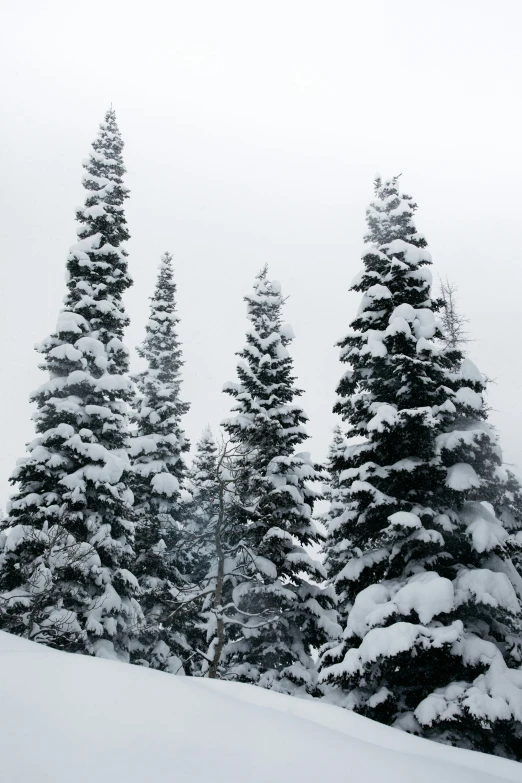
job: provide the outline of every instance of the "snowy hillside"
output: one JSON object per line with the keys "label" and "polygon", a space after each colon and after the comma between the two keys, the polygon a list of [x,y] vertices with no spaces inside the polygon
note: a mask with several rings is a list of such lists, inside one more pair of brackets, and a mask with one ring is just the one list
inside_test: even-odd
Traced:
{"label": "snowy hillside", "polygon": [[61,653],[0,632],[0,652],[3,676],[0,682],[0,739],[1,779],[7,783],[98,783],[223,782],[274,783],[336,781],[451,783],[481,783],[522,780],[520,765],[514,762],[439,745],[416,738],[332,706],[270,693],[254,686],[177,677],[129,665]]}

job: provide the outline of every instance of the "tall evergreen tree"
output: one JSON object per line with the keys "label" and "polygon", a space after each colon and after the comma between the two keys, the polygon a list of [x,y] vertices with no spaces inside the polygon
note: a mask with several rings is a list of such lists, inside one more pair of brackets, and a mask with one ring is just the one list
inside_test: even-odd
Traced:
{"label": "tall evergreen tree", "polygon": [[136,601],[137,581],[127,567],[132,562],[134,530],[131,492],[128,486],[128,462],[125,449],[128,432],[127,407],[133,388],[127,376],[128,352],[121,340],[128,321],[121,298],[131,283],[123,243],[129,238],[123,206],[129,192],[124,185],[123,144],[113,109],[107,111],[84,167],[85,207],[77,211],[79,242],[71,248],[67,262],[67,292],[55,332],[38,347],[50,378],[31,397],[38,407],[34,418],[38,437],[28,446],[29,455],[19,462],[11,481],[20,485],[11,502],[7,530],[0,538],[0,628],[61,649],[103,656],[126,657],[141,611]]}
{"label": "tall evergreen tree", "polygon": [[318,478],[317,468],[306,453],[296,453],[296,449],[306,438],[305,424],[307,417],[294,399],[302,394],[294,385],[293,364],[287,348],[293,338],[292,328],[282,323],[283,299],[279,283],[268,280],[266,267],[257,277],[253,294],[246,297],[251,328],[237,368],[239,383],[226,384],[225,391],[235,399],[234,416],[224,423],[224,427],[241,452],[236,488],[239,499],[235,510],[244,578],[233,592],[235,620],[241,631],[239,638],[231,639],[224,652],[228,673],[244,681],[286,692],[315,688],[315,668],[311,657],[312,647],[319,645],[337,630],[330,596],[318,586],[324,577],[324,571],[305,549],[318,541],[318,532],[310,516],[317,493],[308,483]]}
{"label": "tall evergreen tree", "polygon": [[412,220],[416,206],[410,197],[399,193],[397,179],[376,183],[376,196],[367,213],[369,229],[363,258],[364,268],[351,287],[364,295],[351,331],[341,342],[341,360],[349,365],[338,388],[339,398],[335,409],[351,427],[349,435],[356,436],[337,468],[348,500],[336,518],[331,534],[338,552],[345,550],[345,560],[334,563],[333,581],[341,585],[349,616],[340,645],[324,651],[322,680],[339,688],[340,702],[369,717],[436,740],[522,759],[522,581],[511,558],[521,551],[522,539],[501,522],[510,480],[503,466],[495,434],[488,424],[483,400],[484,380],[475,366],[450,345],[446,348],[435,313],[441,304],[431,299],[430,255]]}
{"label": "tall evergreen tree", "polygon": [[324,566],[329,577],[328,582],[335,590],[339,615],[337,620],[344,626],[347,619],[347,613],[351,607],[346,598],[344,588],[343,567],[346,561],[346,545],[345,532],[338,522],[342,515],[349,499],[345,483],[342,479],[346,451],[349,445],[341,427],[336,425],[328,453],[326,467],[326,489],[324,493],[324,498],[328,503],[327,511],[321,515],[320,520],[325,525],[327,535],[323,545]]}
{"label": "tall evergreen tree", "polygon": [[165,253],[162,257],[143,344],[138,349],[138,353],[146,362],[146,367],[135,379],[139,391],[135,413],[136,430],[130,445],[134,476],[133,488],[137,521],[134,571],[139,580],[142,593],[141,602],[145,615],[145,625],[132,659],[173,672],[182,672],[184,660],[190,658],[190,649],[186,637],[187,614],[179,605],[190,592],[190,584],[184,576],[185,562],[183,553],[181,488],[187,471],[182,455],[190,448],[181,424],[182,416],[189,410],[189,404],[181,401],[180,394],[182,360],[181,347],[177,331],[179,320],[176,310],[176,285],[174,280],[171,254]]}
{"label": "tall evergreen tree", "polygon": [[191,494],[192,500],[188,508],[187,532],[191,543],[189,551],[189,572],[194,583],[201,584],[207,576],[212,563],[215,558],[215,548],[213,530],[219,511],[219,490],[217,478],[217,471],[218,449],[210,428],[205,428],[196,446],[196,452],[191,467],[188,472],[186,485],[188,490]]}

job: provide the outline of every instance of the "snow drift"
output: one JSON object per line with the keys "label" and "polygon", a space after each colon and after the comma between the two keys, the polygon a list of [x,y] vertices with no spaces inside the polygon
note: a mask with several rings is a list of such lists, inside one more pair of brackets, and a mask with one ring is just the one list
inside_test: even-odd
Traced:
{"label": "snow drift", "polygon": [[251,783],[316,783],[325,780],[401,783],[421,780],[425,783],[485,783],[522,780],[522,767],[515,762],[440,745],[402,733],[331,705],[288,697],[248,685],[177,677],[135,666],[59,652],[0,632],[0,655],[3,663],[0,690],[0,778],[7,783],[135,783],[172,781],[176,783],[218,783],[244,781]]}

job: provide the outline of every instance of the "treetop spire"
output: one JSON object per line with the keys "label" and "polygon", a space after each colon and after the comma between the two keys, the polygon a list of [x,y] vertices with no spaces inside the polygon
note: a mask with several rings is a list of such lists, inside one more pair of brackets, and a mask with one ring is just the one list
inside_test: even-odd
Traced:
{"label": "treetop spire", "polygon": [[84,165],[85,206],[77,211],[79,241],[70,249],[67,260],[67,291],[55,331],[37,347],[50,378],[31,396],[37,406],[35,418],[37,437],[28,447],[29,455],[18,464],[11,480],[20,486],[11,503],[9,526],[17,531],[0,557],[0,588],[8,610],[0,613],[2,627],[60,648],[105,656],[127,656],[130,642],[140,618],[140,609],[135,599],[139,584],[127,567],[132,563],[134,530],[131,493],[127,481],[129,463],[125,447],[128,436],[127,405],[132,396],[132,384],[127,376],[128,352],[121,338],[128,321],[121,295],[131,285],[123,243],[129,238],[123,206],[129,192],[124,185],[123,143],[113,114],[103,120]]}

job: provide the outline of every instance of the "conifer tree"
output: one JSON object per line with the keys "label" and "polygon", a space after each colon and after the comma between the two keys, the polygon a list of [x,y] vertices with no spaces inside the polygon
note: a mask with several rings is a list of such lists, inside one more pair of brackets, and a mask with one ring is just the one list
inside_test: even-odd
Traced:
{"label": "conifer tree", "polygon": [[7,531],[0,536],[0,625],[1,629],[65,650],[125,659],[141,613],[136,598],[138,583],[128,568],[133,558],[134,528],[131,491],[128,486],[128,461],[125,448],[128,431],[127,404],[131,398],[132,384],[127,376],[128,352],[121,340],[128,321],[121,298],[131,283],[123,243],[129,238],[123,206],[129,192],[124,185],[123,144],[113,109],[107,111],[84,167],[85,206],[77,212],[79,242],[70,249],[67,261],[67,292],[55,332],[38,347],[49,379],[31,396],[37,407],[35,418],[37,436],[11,477],[19,485],[10,505]]}
{"label": "conifer tree", "polygon": [[176,285],[174,280],[171,254],[165,253],[162,257],[143,344],[138,349],[138,353],[146,362],[146,367],[135,379],[139,394],[136,403],[135,417],[136,430],[130,446],[134,477],[133,488],[137,521],[134,571],[139,580],[142,593],[141,602],[145,616],[145,625],[132,659],[155,667],[182,673],[184,660],[190,658],[191,652],[186,637],[187,613],[181,605],[191,592],[190,585],[184,575],[186,560],[183,552],[182,510],[181,491],[186,472],[183,455],[189,448],[181,423],[182,416],[189,410],[189,404],[180,400],[181,370],[183,364],[177,328],[179,321],[176,310]]}
{"label": "conifer tree", "polygon": [[320,516],[320,520],[326,527],[327,536],[322,548],[324,556],[324,566],[329,577],[328,582],[334,586],[336,594],[336,602],[339,611],[338,620],[344,627],[350,606],[344,593],[342,571],[346,558],[346,544],[343,528],[338,526],[338,521],[342,516],[346,505],[349,499],[345,485],[341,479],[348,442],[340,426],[336,425],[333,436],[328,452],[326,467],[326,489],[324,493],[324,498],[328,503],[328,510]]}
{"label": "conifer tree", "polygon": [[192,581],[197,584],[204,582],[215,556],[215,550],[213,530],[219,511],[219,490],[217,476],[218,447],[208,426],[203,432],[196,446],[196,452],[191,467],[188,472],[186,486],[193,498],[187,510],[187,522],[188,536],[191,543],[188,554],[189,560],[189,570]]}
{"label": "conifer tree", "polygon": [[397,180],[377,180],[375,199],[367,213],[369,229],[363,259],[364,268],[351,287],[364,295],[351,331],[340,344],[342,361],[350,365],[338,388],[339,398],[335,409],[350,426],[349,436],[357,436],[338,466],[347,501],[332,530],[338,552],[345,550],[345,560],[334,564],[333,582],[340,585],[349,614],[341,643],[323,652],[322,681],[338,687],[338,701],[369,717],[439,741],[522,759],[522,580],[513,562],[522,545],[521,537],[501,522],[511,479],[503,467],[495,434],[488,424],[483,398],[484,380],[476,367],[455,348],[445,347],[436,312],[441,302],[431,300],[430,254],[412,219],[416,206],[410,197],[399,192]]}
{"label": "conifer tree", "polygon": [[222,652],[230,630],[230,624],[237,622],[236,618],[227,616],[227,612],[234,607],[233,590],[244,576],[241,559],[238,555],[242,545],[236,525],[235,502],[237,498],[236,481],[237,471],[235,465],[239,447],[222,439],[218,448],[208,428],[199,441],[196,454],[188,477],[187,486],[192,496],[192,501],[188,509],[187,533],[190,576],[194,585],[194,600],[197,617],[190,630],[189,639],[196,658],[194,674],[211,678],[226,676]]}
{"label": "conifer tree", "polygon": [[221,546],[224,517],[221,507],[222,498],[220,484],[218,462],[221,457],[209,426],[203,432],[196,446],[196,452],[187,476],[186,487],[191,496],[191,502],[187,504],[185,533],[187,564],[187,572],[193,586],[193,596],[190,609],[192,621],[187,633],[189,645],[193,651],[192,675],[207,677],[215,646],[218,641],[216,637],[216,613],[214,609],[215,604],[221,604],[216,599],[217,591],[223,591],[225,579],[223,572],[220,587],[217,587],[218,571],[222,572],[218,560],[218,550],[224,562],[224,554]]}
{"label": "conifer tree", "polygon": [[253,294],[246,297],[251,328],[237,368],[239,383],[226,384],[225,391],[235,399],[234,416],[224,423],[225,430],[241,452],[236,485],[239,501],[231,512],[236,515],[236,530],[241,544],[237,549],[245,577],[233,591],[235,626],[242,630],[236,639],[230,638],[224,652],[227,672],[243,681],[286,692],[315,688],[315,668],[311,656],[312,647],[317,646],[338,630],[329,594],[317,585],[324,579],[324,569],[306,552],[306,547],[318,541],[318,533],[311,515],[317,492],[308,484],[318,478],[318,471],[307,453],[297,453],[296,449],[306,438],[305,424],[307,417],[295,400],[302,392],[294,386],[293,363],[287,348],[293,338],[292,328],[282,323],[283,299],[279,283],[268,280],[266,266],[256,279]]}

